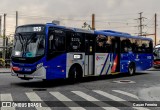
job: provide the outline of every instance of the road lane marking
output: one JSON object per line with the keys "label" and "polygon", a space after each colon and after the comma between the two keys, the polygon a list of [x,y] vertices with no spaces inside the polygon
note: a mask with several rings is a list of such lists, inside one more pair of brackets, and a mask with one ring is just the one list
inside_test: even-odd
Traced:
{"label": "road lane marking", "polygon": [[[77,95],[83,98],[88,101],[94,102],[95,101],[101,101],[91,96],[80,91],[70,91]],[[118,108],[114,107],[102,107],[103,109],[108,110],[120,110]],[[106,103],[102,102],[100,102],[104,105],[106,105]],[[94,104],[96,104],[95,102]],[[98,105],[98,104],[97,103],[97,105]]]}
{"label": "road lane marking", "polygon": [[[105,97],[115,101],[127,101],[116,96],[110,94],[106,92],[99,90],[92,90],[95,92],[98,94],[99,94]],[[138,110],[150,110],[150,109],[142,107],[131,107]],[[128,103],[130,103],[129,101]],[[123,104],[125,104],[124,102]],[[126,103],[126,105],[127,105],[127,104]]]}
{"label": "road lane marking", "polygon": [[11,94],[1,94],[1,101],[13,101]]}
{"label": "road lane marking", "polygon": [[139,100],[139,98],[135,95],[124,91],[118,90],[111,90],[113,91],[121,94],[126,95],[128,96],[136,99]]}
{"label": "road lane marking", "polygon": [[49,93],[58,99],[58,100],[63,102],[67,107],[69,105],[63,101],[72,101],[72,104],[75,104],[73,105],[77,107],[68,107],[72,110],[87,110],[82,107],[78,107],[79,105],[74,102],[70,99],[59,92],[51,92]]}
{"label": "road lane marking", "polygon": [[[0,94],[0,101],[4,102],[7,101],[11,101],[12,103],[13,99],[12,97],[11,94]],[[1,110],[7,110],[5,109],[10,110],[15,110],[15,107],[1,107]]]}
{"label": "road lane marking", "polygon": [[[43,102],[41,98],[34,92],[27,92],[29,93],[25,93],[31,102],[32,101],[38,101]],[[49,107],[36,107],[37,110],[51,110],[51,108]]]}
{"label": "road lane marking", "polygon": [[99,101],[99,100],[91,96],[80,91],[72,91],[73,93],[83,98],[88,101]]}

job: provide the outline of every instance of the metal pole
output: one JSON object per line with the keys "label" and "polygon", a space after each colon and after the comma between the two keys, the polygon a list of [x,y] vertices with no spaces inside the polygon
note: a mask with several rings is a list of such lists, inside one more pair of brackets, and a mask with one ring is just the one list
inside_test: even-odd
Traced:
{"label": "metal pole", "polygon": [[95,14],[92,14],[92,30],[95,30]]}
{"label": "metal pole", "polygon": [[2,36],[1,31],[2,33],[1,25],[2,25],[1,21],[2,23],[2,16],[0,14],[0,38]]}
{"label": "metal pole", "polygon": [[4,14],[4,21],[3,34],[3,55],[2,56],[5,61],[6,50],[5,52],[5,49],[6,45],[5,44],[6,30],[6,14]]}
{"label": "metal pole", "polygon": [[18,11],[16,11],[16,29],[18,25]]}
{"label": "metal pole", "polygon": [[155,14],[155,46],[157,42],[157,14]]}
{"label": "metal pole", "polygon": [[140,15],[140,19],[139,17],[140,21],[140,36],[142,36],[142,14],[144,12],[140,12],[142,13],[139,13]]}

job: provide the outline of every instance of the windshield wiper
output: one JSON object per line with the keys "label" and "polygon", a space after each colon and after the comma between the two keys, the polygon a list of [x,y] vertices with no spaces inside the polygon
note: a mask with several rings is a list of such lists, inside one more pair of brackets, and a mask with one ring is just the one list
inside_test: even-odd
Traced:
{"label": "windshield wiper", "polygon": [[30,44],[33,39],[36,35],[36,33],[33,33],[30,37],[26,42],[26,45]]}

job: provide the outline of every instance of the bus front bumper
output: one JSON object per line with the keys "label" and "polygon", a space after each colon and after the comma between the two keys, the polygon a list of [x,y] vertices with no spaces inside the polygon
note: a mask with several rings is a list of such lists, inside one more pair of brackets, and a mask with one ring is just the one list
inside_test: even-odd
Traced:
{"label": "bus front bumper", "polygon": [[12,76],[16,76],[20,78],[25,79],[25,78],[28,79],[35,79],[33,78],[40,79],[46,79],[46,69],[43,67],[40,68],[31,74],[15,73],[12,69],[11,74]]}

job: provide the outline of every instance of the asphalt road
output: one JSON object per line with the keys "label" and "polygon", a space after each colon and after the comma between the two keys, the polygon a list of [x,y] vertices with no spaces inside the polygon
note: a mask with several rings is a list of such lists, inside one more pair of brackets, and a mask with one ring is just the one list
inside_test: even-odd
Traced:
{"label": "asphalt road", "polygon": [[[149,71],[144,71],[132,76],[125,75],[123,74],[111,76],[95,77],[91,77],[85,78],[79,83],[74,84],[70,85],[67,80],[57,80],[46,82],[39,80],[33,80],[25,81],[20,79],[16,77],[11,76],[10,73],[0,73],[0,100],[3,101],[38,101],[42,102],[43,108],[44,110],[48,109],[49,110],[53,109],[62,110],[86,110],[84,109],[91,110],[118,110],[116,109],[125,110],[130,110],[134,109],[141,110],[155,109],[159,110],[160,108],[156,107],[137,107],[133,105],[133,102],[128,101],[135,101],[136,105],[140,101],[153,101],[155,100],[151,95],[150,100],[145,96],[149,93],[147,90],[160,87],[160,70],[151,70]],[[43,109],[38,107],[34,108],[30,108],[24,108],[22,109],[36,110],[34,109],[41,110]],[[15,110],[20,110],[23,108],[17,107],[11,109]],[[156,101],[159,101],[160,99],[157,94]],[[44,106],[50,106],[49,108],[45,108]],[[9,110],[6,108],[1,108],[4,110]],[[67,103],[71,101],[73,103]],[[156,102],[157,103],[160,103],[160,102]],[[160,106],[160,104],[157,105]]]}

